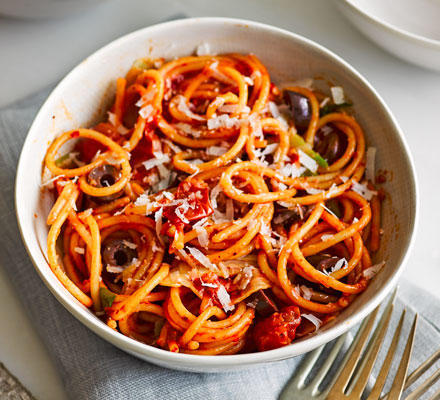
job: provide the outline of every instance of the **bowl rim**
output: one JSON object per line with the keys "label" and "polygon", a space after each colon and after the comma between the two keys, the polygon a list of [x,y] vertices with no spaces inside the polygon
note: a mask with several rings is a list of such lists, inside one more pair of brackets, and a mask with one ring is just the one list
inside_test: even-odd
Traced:
{"label": "bowl rim", "polygon": [[49,111],[52,101],[78,73],[84,61],[75,66],[59,83],[44,102],[31,125],[22,149],[17,169],[15,185],[15,209],[20,233],[27,252],[36,270],[45,284],[61,304],[82,323],[103,339],[132,354],[145,358],[155,359],[178,369],[191,365],[196,368],[209,367],[227,367],[265,363],[285,359],[304,354],[334,339],[349,330],[363,319],[378,306],[396,285],[414,245],[419,216],[419,187],[413,159],[407,142],[394,116],[381,97],[366,79],[343,59],[321,45],[302,36],[284,29],[253,21],[241,19],[218,17],[197,17],[165,22],[140,29],[125,35],[105,45],[86,58],[91,59],[99,58],[102,54],[121,42],[134,40],[138,37],[144,37],[146,33],[163,30],[169,27],[192,27],[198,24],[235,25],[255,28],[272,35],[278,34],[316,51],[327,57],[342,68],[347,70],[370,91],[383,111],[396,136],[400,141],[405,153],[411,173],[410,180],[414,190],[414,221],[406,247],[400,263],[387,283],[354,314],[341,324],[337,324],[318,336],[312,336],[306,340],[287,346],[269,351],[222,356],[197,355],[174,353],[139,342],[113,330],[69,296],[65,296],[61,290],[51,283],[44,270],[48,265],[40,267],[27,239],[36,236],[31,225],[20,218],[25,208],[24,201],[20,200],[20,194],[23,186],[22,182],[25,175],[25,156],[30,152],[32,131],[37,130],[40,122]]}
{"label": "bowl rim", "polygon": [[434,39],[411,32],[398,27],[386,21],[381,18],[377,17],[361,8],[356,5],[354,0],[337,0],[340,2],[345,4],[352,10],[367,19],[371,22],[380,27],[384,28],[390,32],[404,38],[409,39],[414,43],[426,45],[428,47],[438,50],[440,49],[440,40]]}

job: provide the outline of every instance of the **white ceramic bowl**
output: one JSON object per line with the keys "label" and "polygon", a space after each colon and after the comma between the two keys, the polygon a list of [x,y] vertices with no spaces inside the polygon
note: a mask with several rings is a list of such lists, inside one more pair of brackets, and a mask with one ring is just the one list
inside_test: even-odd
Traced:
{"label": "white ceramic bowl", "polygon": [[440,2],[435,0],[337,0],[337,4],[342,12],[353,25],[382,48],[396,56],[409,62],[420,66],[440,71]]}
{"label": "white ceramic bowl", "polygon": [[56,18],[79,14],[103,2],[105,0],[0,0],[0,14],[14,17],[34,19],[47,18]]}
{"label": "white ceramic bowl", "polygon": [[[404,138],[394,118],[382,100],[366,80],[344,61],[324,48],[291,32],[249,21],[218,18],[200,18],[179,20],[146,28],[123,37],[109,44],[90,56],[65,77],[45,102],[31,127],[20,158],[16,182],[16,209],[23,240],[41,278],[59,301],[79,320],[104,339],[131,354],[161,366],[189,371],[212,372],[252,366],[261,363],[284,359],[305,353],[335,338],[351,328],[375,308],[395,286],[413,241],[417,211],[417,188],[413,164]],[[368,143],[377,147],[377,167],[390,171],[394,177],[384,186],[392,199],[385,202],[383,227],[385,232],[378,260],[387,260],[386,266],[349,308],[340,314],[334,322],[322,328],[317,334],[297,341],[289,346],[266,352],[226,356],[203,356],[176,354],[143,344],[113,331],[73,298],[51,272],[46,259],[46,239],[48,231],[45,221],[50,205],[50,196],[43,196],[39,186],[42,162],[49,143],[61,132],[81,126],[91,126],[102,118],[114,92],[115,78],[125,74],[135,59],[149,55],[170,57],[189,55],[202,41],[208,42],[215,53],[230,52],[255,53],[267,67],[274,81],[279,82],[287,79],[320,76],[343,86],[347,95],[354,102],[356,117],[365,130]]]}

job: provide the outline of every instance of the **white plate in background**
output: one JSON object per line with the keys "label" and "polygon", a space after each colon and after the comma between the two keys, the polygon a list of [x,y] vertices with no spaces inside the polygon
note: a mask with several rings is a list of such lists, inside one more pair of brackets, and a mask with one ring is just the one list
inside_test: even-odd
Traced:
{"label": "white plate in background", "polygon": [[348,20],[360,31],[385,50],[406,61],[420,66],[440,71],[440,0],[336,0],[338,7]]}

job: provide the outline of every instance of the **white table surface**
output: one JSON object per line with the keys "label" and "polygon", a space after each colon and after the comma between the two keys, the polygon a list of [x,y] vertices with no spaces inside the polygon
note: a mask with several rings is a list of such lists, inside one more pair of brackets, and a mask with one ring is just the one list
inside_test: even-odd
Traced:
{"label": "white table surface", "polygon": [[[339,13],[332,2],[320,0],[163,0],[159,1],[137,0],[116,0],[103,4],[83,15],[61,20],[29,21],[0,18],[0,107],[23,97],[58,80],[90,53],[104,44],[124,34],[167,18],[181,11],[190,16],[224,16],[250,19],[275,25],[295,32],[318,42],[344,58],[369,80],[383,97],[397,118],[406,136],[416,163],[420,187],[420,223],[416,243],[404,274],[409,279],[433,294],[433,301],[440,301],[440,236],[438,232],[440,221],[438,165],[440,161],[440,126],[438,122],[440,111],[440,74],[407,64],[382,51],[356,31]],[[16,293],[11,287],[7,277],[0,265],[0,304],[7,305],[0,308],[2,327],[0,331],[0,360],[41,400],[62,400],[66,398],[62,383],[41,340],[37,335]]]}

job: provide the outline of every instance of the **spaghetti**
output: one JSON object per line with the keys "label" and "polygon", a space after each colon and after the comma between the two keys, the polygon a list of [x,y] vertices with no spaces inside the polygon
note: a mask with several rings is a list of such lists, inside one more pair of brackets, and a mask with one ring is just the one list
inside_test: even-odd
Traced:
{"label": "spaghetti", "polygon": [[285,345],[329,322],[364,290],[379,266],[372,266],[370,253],[379,250],[381,197],[374,188],[374,159],[367,160],[364,133],[354,117],[346,113],[341,99],[298,85],[289,86],[281,90],[272,83],[265,67],[254,55],[231,54],[216,56],[188,56],[171,61],[138,59],[125,77],[117,79],[115,100],[106,121],[90,129],[78,129],[61,134],[49,147],[45,160],[45,170],[51,173],[56,200],[48,217],[48,260],[53,272],[71,294],[114,329],[138,341],[175,352],[210,355],[270,350]]}

